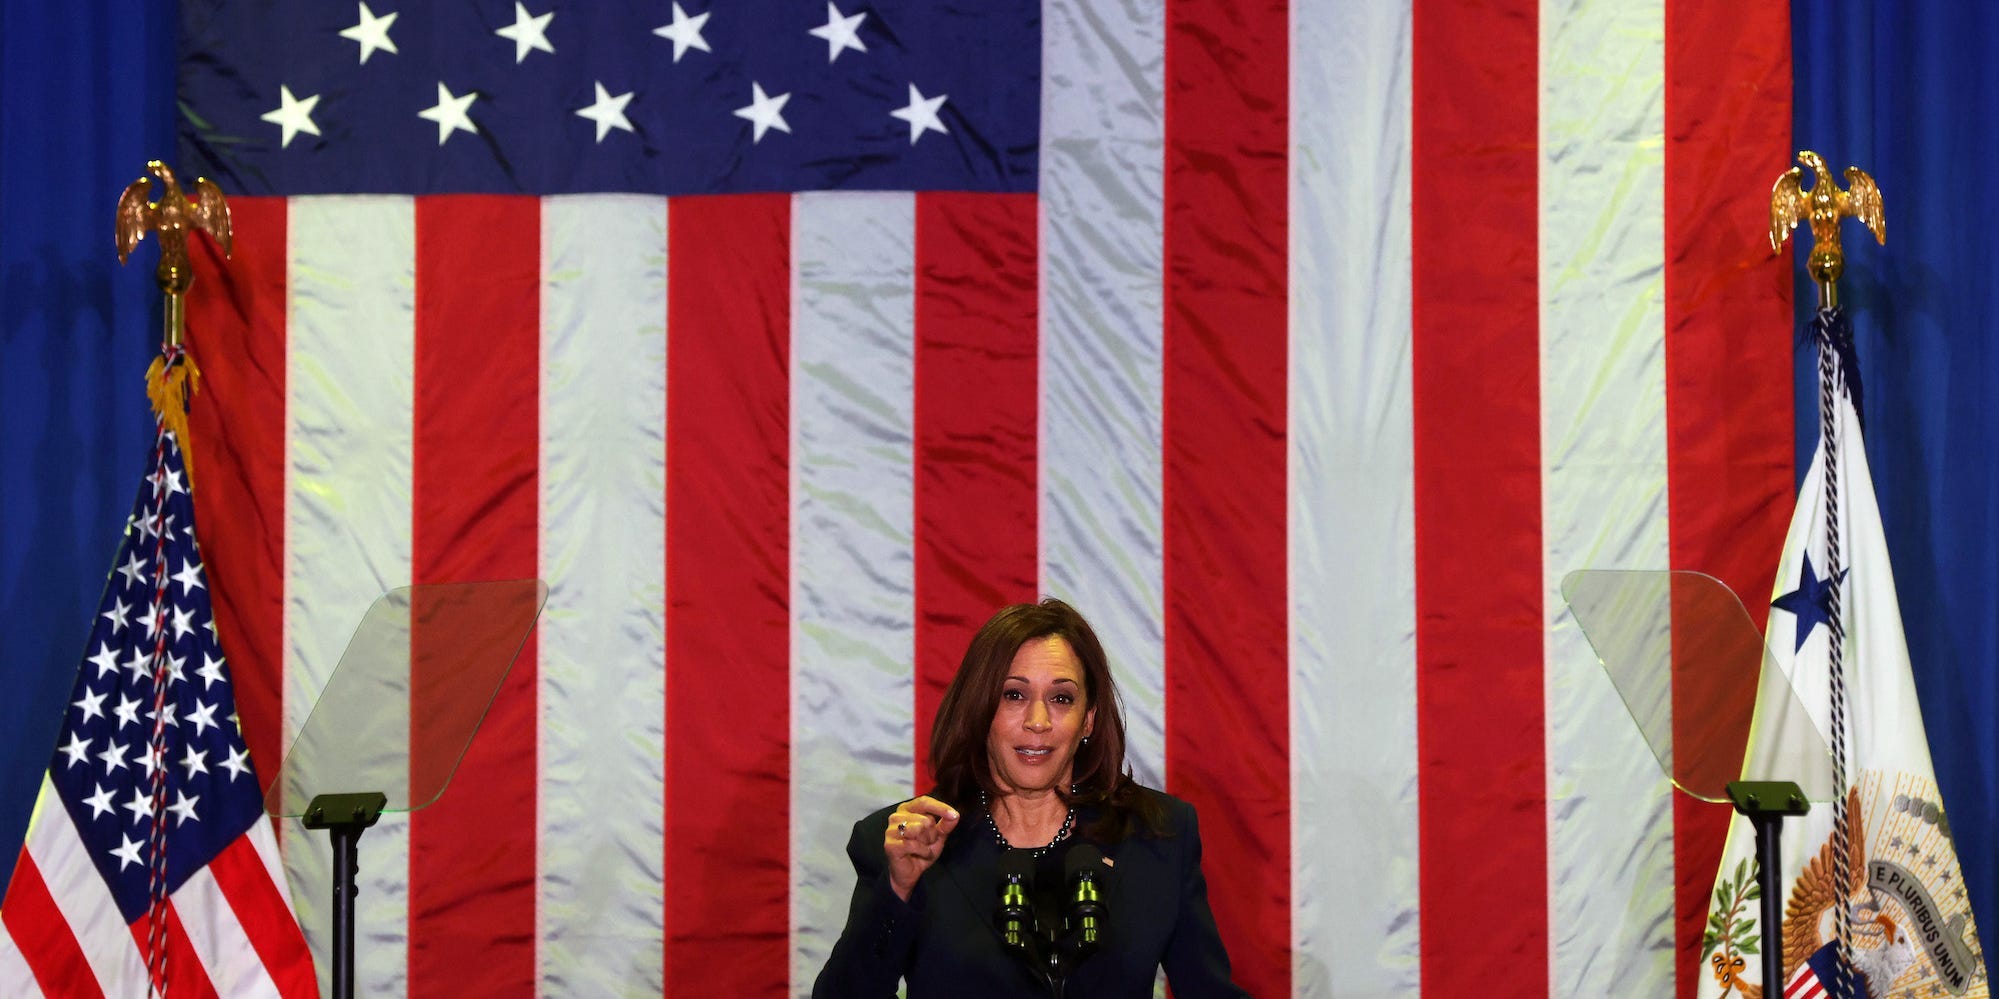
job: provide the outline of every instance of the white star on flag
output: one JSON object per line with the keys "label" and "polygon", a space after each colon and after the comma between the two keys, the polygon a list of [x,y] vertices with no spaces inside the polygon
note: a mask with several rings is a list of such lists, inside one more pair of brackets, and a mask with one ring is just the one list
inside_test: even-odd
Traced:
{"label": "white star on flag", "polygon": [[828,19],[825,25],[811,29],[809,34],[827,41],[829,49],[828,56],[829,63],[834,62],[842,51],[848,49],[865,53],[867,48],[858,36],[859,25],[867,15],[864,11],[848,16],[842,16],[837,7],[829,0],[827,5]]}
{"label": "white star on flag", "polygon": [[132,864],[144,863],[139,855],[142,846],[141,842],[133,840],[130,836],[124,836],[122,847],[109,851],[120,859],[120,871]]}
{"label": "white star on flag", "polygon": [[118,574],[123,576],[128,580],[126,585],[136,587],[143,584],[142,571],[144,564],[135,551],[126,563],[117,570]]}
{"label": "white star on flag", "polygon": [[476,92],[468,92],[461,96],[454,96],[441,80],[437,85],[437,104],[420,112],[418,116],[438,124],[438,144],[442,146],[454,130],[462,130],[476,135],[478,130],[467,114],[470,105],[476,98]]}
{"label": "white star on flag", "polygon": [[102,705],[108,695],[104,693],[96,693],[86,690],[83,698],[72,703],[83,710],[86,721],[105,717]]}
{"label": "white star on flag", "polygon": [[171,578],[183,587],[183,596],[198,588],[206,588],[201,576],[202,566],[198,563],[190,562],[184,562],[182,571],[174,574]]}
{"label": "white star on flag", "polygon": [[138,725],[138,719],[137,713],[140,705],[140,701],[121,695],[120,702],[114,710],[114,712],[119,720],[118,729],[121,733],[126,725]]}
{"label": "white star on flag", "polygon": [[179,707],[177,703],[169,701],[164,705],[163,710],[156,714],[149,710],[147,714],[147,721],[149,725],[157,718],[163,719],[164,724],[171,727],[178,727],[179,722],[176,716]]}
{"label": "white star on flag", "polygon": [[600,81],[595,86],[595,103],[576,111],[577,115],[596,122],[596,141],[601,143],[612,128],[631,132],[635,131],[624,112],[625,107],[632,101],[635,91],[615,96],[610,94]]}
{"label": "white star on flag", "polygon": [[219,725],[214,719],[214,714],[218,706],[204,701],[199,702],[188,718],[189,723],[195,727],[197,737],[205,735],[207,728]]}
{"label": "white star on flag", "polygon": [[[281,85],[281,103],[279,107],[261,116],[261,120],[279,125],[281,129],[281,147],[287,147],[298,132],[304,132],[317,136],[321,132],[311,117],[320,95],[311,95],[302,100],[295,98],[286,85]],[[141,520],[138,526],[150,536],[152,532],[151,517]]]}
{"label": "white star on flag", "polygon": [[232,746],[227,753],[227,757],[219,765],[230,772],[232,781],[249,770],[247,754]]}
{"label": "white star on flag", "polygon": [[154,813],[151,796],[139,788],[134,787],[131,799],[123,807],[132,812],[132,818],[135,823],[143,817],[151,817]]}
{"label": "white star on flag", "polygon": [[120,598],[114,598],[114,608],[99,615],[111,623],[111,631],[114,636],[124,629],[129,623],[129,616],[132,608]]}
{"label": "white star on flag", "polygon": [[89,657],[87,661],[98,667],[98,678],[101,679],[108,675],[115,675],[119,667],[117,660],[116,652],[108,642],[101,642],[99,651],[96,655]]}
{"label": "white star on flag", "polygon": [[690,18],[676,1],[671,8],[673,20],[670,24],[654,29],[654,34],[672,40],[674,47],[673,59],[676,64],[689,48],[696,48],[706,52],[712,52],[701,32],[710,15],[707,11]]}
{"label": "white star on flag", "polygon": [[150,780],[155,772],[166,765],[163,756],[163,750],[157,751],[148,749],[132,761],[146,770],[146,779]]}
{"label": "white star on flag", "polygon": [[187,771],[187,775],[190,780],[197,772],[202,773],[208,772],[208,768],[205,762],[207,751],[197,751],[191,743],[186,747],[186,752],[180,763]]}
{"label": "white star on flag", "polygon": [[222,680],[221,671],[223,664],[222,660],[205,655],[203,665],[195,671],[204,681],[204,691],[210,689],[215,682]]}
{"label": "white star on flag", "polygon": [[398,50],[388,35],[390,27],[399,15],[395,11],[377,18],[365,2],[358,4],[360,21],[356,24],[339,32],[339,36],[355,41],[360,45],[359,62],[365,64],[372,53],[378,50],[386,51],[392,54],[398,54]]}
{"label": "white star on flag", "polygon": [[926,99],[913,82],[909,85],[909,105],[891,112],[891,116],[908,122],[910,129],[910,142],[913,146],[925,130],[933,130],[944,135],[948,131],[937,114],[947,99],[946,94]]}
{"label": "white star on flag", "polygon": [[115,742],[110,742],[105,750],[97,754],[97,758],[105,764],[107,775],[126,766],[127,762],[124,758],[125,749]]}
{"label": "white star on flag", "polygon": [[73,733],[69,743],[61,747],[60,751],[69,757],[68,766],[73,767],[87,759],[90,741],[83,739],[80,733]]}
{"label": "white star on flag", "polygon": [[529,52],[537,50],[553,54],[555,50],[546,37],[546,30],[554,15],[553,11],[537,16],[531,16],[524,5],[518,1],[514,4],[515,22],[511,25],[496,29],[495,34],[514,41],[516,46],[516,64],[523,62]]}
{"label": "white star on flag", "polygon": [[765,93],[759,83],[753,82],[752,104],[732,112],[736,116],[753,122],[753,144],[759,142],[767,130],[773,128],[788,133],[790,129],[781,112],[790,97],[789,93],[772,96]]}
{"label": "white star on flag", "polygon": [[200,796],[187,796],[184,791],[176,790],[178,800],[168,806],[168,811],[176,815],[176,829],[189,820],[200,821],[196,811],[196,806]]}
{"label": "white star on flag", "polygon": [[97,793],[82,800],[91,807],[93,819],[114,811],[116,806],[112,803],[113,793],[100,782],[97,786]]}

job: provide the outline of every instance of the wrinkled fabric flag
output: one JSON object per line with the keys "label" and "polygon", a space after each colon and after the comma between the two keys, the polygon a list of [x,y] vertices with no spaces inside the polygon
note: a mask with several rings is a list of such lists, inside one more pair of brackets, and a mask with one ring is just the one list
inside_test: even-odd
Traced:
{"label": "wrinkled fabric flag", "polygon": [[[1763,243],[1763,201],[1790,113],[1786,5],[1175,3],[793,3],[258,5],[183,1],[183,169],[222,181],[236,211],[237,258],[204,262],[192,308],[220,445],[199,457],[233,488],[208,491],[224,632],[256,667],[241,702],[253,755],[281,754],[370,600],[406,582],[543,577],[549,606],[443,799],[371,829],[362,846],[359,981],[367,993],[798,994],[808,989],[843,920],[853,872],[840,849],[855,818],[923,788],[931,716],[974,628],[1002,603],[1056,594],[1092,619],[1118,670],[1136,775],[1199,808],[1216,916],[1241,981],[1256,995],[1475,995],[1504,980],[1531,994],[1670,994],[1698,983],[1673,967],[1698,932],[1723,827],[1672,799],[1556,592],[1570,568],[1697,566],[1749,591],[1766,588],[1791,475],[1784,338],[1746,334],[1787,322],[1789,275]],[[324,837],[282,837],[295,885],[326,883]]]}
{"label": "wrinkled fabric flag", "polygon": [[[151,981],[175,996],[313,996],[319,994],[310,952],[298,925],[257,776],[239,728],[232,672],[218,640],[188,478],[176,436],[162,426],[111,574],[20,859],[0,912],[0,994],[66,996],[146,996]],[[156,841],[164,846],[164,923],[156,936],[150,876],[161,857]],[[168,687],[156,703],[156,681]]]}
{"label": "wrinkled fabric flag", "polygon": [[[1842,374],[1836,392],[1840,570],[1833,579],[1827,571],[1826,444],[1822,437],[1800,491],[1776,577],[1765,647],[1815,723],[1809,737],[1831,741],[1828,591],[1838,585],[1846,628],[1844,660],[1848,732],[1847,798],[1854,825],[1848,884],[1835,877],[1833,803],[1816,803],[1805,816],[1787,820],[1782,831],[1785,976],[1795,982],[1815,976],[1816,986],[1837,995],[1836,961],[1813,957],[1835,941],[1835,907],[1845,907],[1852,921],[1852,966],[1871,998],[1990,996],[1990,986],[1944,803],[1937,787],[1916,693],[1889,559],[1864,449],[1861,424],[1839,363]],[[1702,955],[1726,995],[1747,994],[1740,982],[1761,986],[1761,964],[1748,945],[1761,946],[1760,909],[1748,889],[1755,877],[1754,828],[1737,815],[1720,870]],[[1767,759],[1785,735],[1762,726],[1752,734],[1751,755]]]}

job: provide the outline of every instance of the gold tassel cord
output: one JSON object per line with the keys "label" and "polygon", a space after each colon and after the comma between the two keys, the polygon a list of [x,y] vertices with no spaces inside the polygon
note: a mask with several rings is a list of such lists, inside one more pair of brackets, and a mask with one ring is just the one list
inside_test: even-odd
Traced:
{"label": "gold tassel cord", "polygon": [[166,430],[172,433],[181,451],[189,488],[193,487],[194,461],[189,443],[188,424],[188,405],[199,384],[200,372],[191,354],[179,350],[177,359],[171,360],[168,353],[154,359],[147,373],[147,395],[157,417]]}

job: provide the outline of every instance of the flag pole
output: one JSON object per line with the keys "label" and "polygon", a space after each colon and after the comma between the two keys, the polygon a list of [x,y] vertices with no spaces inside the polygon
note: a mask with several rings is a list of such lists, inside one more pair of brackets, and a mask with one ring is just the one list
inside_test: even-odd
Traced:
{"label": "flag pole", "polygon": [[[148,172],[163,182],[163,194],[157,203],[146,200],[152,181],[143,176],[126,187],[118,202],[114,232],[121,265],[148,231],[158,231],[162,255],[155,276],[165,296],[161,355],[152,362],[147,375],[148,394],[157,418],[156,459],[170,446],[178,450],[192,488],[193,464],[187,448],[187,404],[200,375],[184,348],[184,296],[194,280],[186,246],[189,229],[207,232],[228,254],[231,245],[227,204],[217,187],[203,178],[196,181],[193,201],[184,196],[171,170],[158,160],[148,162]],[[166,766],[157,765],[151,770],[151,825],[147,841],[149,910],[145,949],[150,994],[165,996],[168,981],[166,823]],[[153,687],[153,721],[146,753],[156,763],[165,759],[170,659],[166,652],[168,630],[157,616],[151,627],[158,633],[147,661]],[[153,530],[155,575],[151,614],[163,615],[166,584],[164,549],[167,533],[163,526]],[[163,510],[167,491],[175,486],[157,471],[152,482],[154,503]]]}
{"label": "flag pole", "polygon": [[[1850,165],[1844,173],[1849,188],[1841,190],[1820,156],[1806,149],[1796,158],[1815,175],[1811,190],[1803,190],[1799,166],[1786,171],[1774,184],[1770,206],[1770,239],[1774,254],[1800,220],[1808,220],[1814,240],[1806,265],[1818,288],[1818,310],[1813,323],[1818,359],[1821,444],[1824,458],[1823,497],[1827,599],[1831,745],[1834,781],[1833,878],[1839,901],[1834,905],[1839,996],[1856,996],[1852,952],[1852,916],[1845,898],[1856,881],[1852,865],[1852,817],[1847,796],[1848,698],[1843,658],[1845,633],[1840,581],[1844,573],[1840,524],[1838,384],[1843,380],[1858,403],[1857,372],[1853,365],[1852,333],[1838,301],[1836,283],[1845,268],[1838,224],[1844,216],[1859,219],[1881,244],[1885,244],[1885,218],[1881,194],[1870,174]],[[1784,982],[1765,980],[1765,992],[1783,987]]]}

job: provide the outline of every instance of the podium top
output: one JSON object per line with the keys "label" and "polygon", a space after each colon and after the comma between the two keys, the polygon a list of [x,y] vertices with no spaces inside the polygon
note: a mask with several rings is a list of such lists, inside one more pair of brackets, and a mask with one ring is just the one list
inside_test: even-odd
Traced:
{"label": "podium top", "polygon": [[1829,801],[1835,796],[1831,755],[1825,740],[1735,593],[1714,577],[1691,571],[1579,570],[1564,577],[1560,590],[1665,774],[1680,790],[1706,801],[1727,803],[1729,781],[1795,781],[1812,801]]}
{"label": "podium top", "polygon": [[277,816],[301,817],[316,794],[379,791],[387,796],[386,811],[411,811],[433,803],[445,788],[538,617],[548,592],[543,580],[424,584],[398,588],[382,595],[369,608],[287,754],[266,796],[265,811]]}

